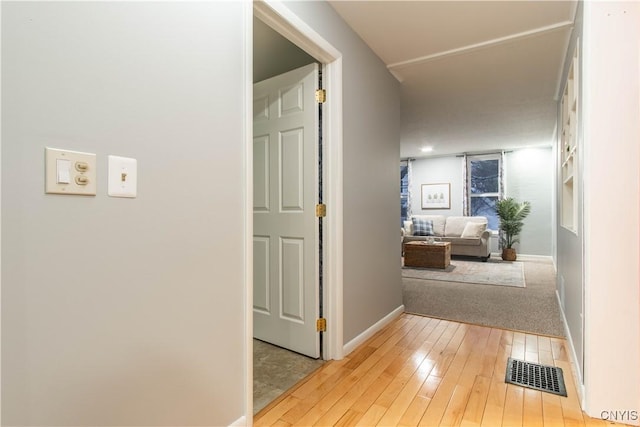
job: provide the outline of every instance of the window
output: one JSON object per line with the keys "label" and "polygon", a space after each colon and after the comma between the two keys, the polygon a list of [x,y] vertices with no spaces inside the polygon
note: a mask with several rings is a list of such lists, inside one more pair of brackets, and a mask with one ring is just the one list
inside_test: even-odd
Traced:
{"label": "window", "polygon": [[484,216],[488,218],[488,228],[492,230],[499,230],[499,220],[495,211],[495,206],[500,197],[501,191],[500,173],[501,167],[501,156],[497,153],[496,155],[474,156],[467,157],[468,185],[469,214],[472,216]]}
{"label": "window", "polygon": [[401,192],[400,190],[401,200],[401,227],[408,218],[409,213],[408,210],[409,193],[408,178],[408,169],[409,169],[407,164],[400,164],[400,184]]}

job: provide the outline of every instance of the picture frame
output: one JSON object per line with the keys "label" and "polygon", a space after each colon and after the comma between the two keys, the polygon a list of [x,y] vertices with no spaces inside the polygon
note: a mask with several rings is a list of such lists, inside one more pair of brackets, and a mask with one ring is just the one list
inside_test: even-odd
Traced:
{"label": "picture frame", "polygon": [[450,200],[450,183],[435,183],[433,184],[422,184],[421,189],[421,207],[423,210],[432,209],[451,209]]}

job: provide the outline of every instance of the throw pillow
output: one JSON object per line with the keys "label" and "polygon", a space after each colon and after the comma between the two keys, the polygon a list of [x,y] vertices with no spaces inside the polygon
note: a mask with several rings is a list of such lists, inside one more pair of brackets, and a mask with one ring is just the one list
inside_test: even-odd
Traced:
{"label": "throw pillow", "polygon": [[413,235],[418,236],[434,236],[433,225],[433,220],[428,220],[412,217],[413,227]]}
{"label": "throw pillow", "polygon": [[405,231],[405,235],[413,235],[413,225],[412,221],[404,221],[403,226],[403,227]]}
{"label": "throw pillow", "polygon": [[479,238],[484,231],[486,230],[487,224],[483,223],[467,222],[463,231],[461,235],[462,238]]}

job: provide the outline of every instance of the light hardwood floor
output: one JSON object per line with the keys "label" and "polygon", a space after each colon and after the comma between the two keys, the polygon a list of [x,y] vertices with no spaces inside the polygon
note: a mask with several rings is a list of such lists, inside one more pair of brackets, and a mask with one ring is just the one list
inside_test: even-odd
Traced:
{"label": "light hardwood floor", "polygon": [[[522,426],[561,426],[606,425],[611,423],[590,418],[581,411],[565,340],[408,314],[404,314],[341,361],[330,361],[261,411],[253,418],[255,426]],[[507,360],[510,356],[519,359],[563,368],[568,397],[562,397],[504,383]]]}

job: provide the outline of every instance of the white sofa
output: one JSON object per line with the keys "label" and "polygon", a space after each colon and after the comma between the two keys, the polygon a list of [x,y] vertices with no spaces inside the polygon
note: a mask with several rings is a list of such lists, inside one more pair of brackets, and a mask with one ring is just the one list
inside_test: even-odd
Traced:
{"label": "white sofa", "polygon": [[[485,262],[490,256],[490,240],[491,232],[487,228],[487,218],[479,216],[474,217],[454,216],[432,215],[412,215],[409,220],[404,222],[404,226],[402,230],[403,242],[403,249],[405,243],[412,241],[425,241],[432,238],[438,241],[451,242],[451,255],[478,256]],[[431,222],[432,226],[432,235],[415,235],[416,228],[421,228],[419,223],[418,227],[414,227],[414,218],[418,221],[422,221],[422,226],[426,222]]]}

